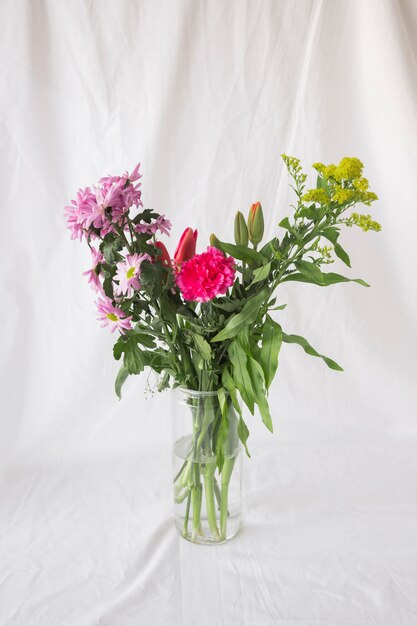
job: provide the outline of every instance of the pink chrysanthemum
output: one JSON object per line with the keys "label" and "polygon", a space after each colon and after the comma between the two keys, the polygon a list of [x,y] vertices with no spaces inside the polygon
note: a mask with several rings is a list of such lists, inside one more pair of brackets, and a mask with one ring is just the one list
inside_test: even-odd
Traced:
{"label": "pink chrysanthemum", "polygon": [[76,199],[72,200],[70,205],[65,207],[65,214],[67,219],[68,227],[71,231],[71,238],[82,240],[83,235],[87,234],[91,221],[89,224],[90,217],[92,213],[92,208],[96,203],[96,198],[90,187],[84,189],[80,189],[77,193]]}
{"label": "pink chrysanthemum", "polygon": [[145,223],[136,224],[135,228],[136,232],[141,233],[145,233],[150,235],[154,234],[159,230],[163,234],[170,235],[170,231],[172,227],[171,223],[163,214],[155,220],[151,224]]}
{"label": "pink chrysanthemum", "polygon": [[123,310],[119,307],[114,306],[111,299],[107,297],[99,297],[96,303],[98,308],[99,315],[97,319],[103,322],[101,326],[110,328],[111,332],[114,332],[117,328],[122,333],[132,328],[131,322],[132,316],[127,317]]}
{"label": "pink chrysanthemum", "polygon": [[101,252],[96,250],[93,246],[91,246],[92,264],[92,268],[82,273],[83,275],[88,276],[88,281],[94,291],[104,294],[103,288],[99,278],[100,271],[98,266],[103,262],[104,258]]}
{"label": "pink chrysanthemum", "polygon": [[113,224],[122,226],[124,216],[132,206],[142,206],[141,197],[140,182],[134,183],[140,179],[139,168],[139,163],[134,169],[131,174],[125,173],[121,176],[110,176],[100,179],[100,185],[93,188],[88,187],[78,192],[76,200],[72,200],[70,205],[65,208],[68,225],[73,239],[82,239],[83,235],[87,237],[96,237],[94,229],[99,230],[101,238],[115,230]]}
{"label": "pink chrysanthemum", "polygon": [[114,278],[119,282],[118,286],[116,287],[115,292],[120,295],[125,295],[129,298],[133,296],[134,290],[140,290],[140,283],[139,279],[141,270],[141,263],[146,260],[152,261],[150,255],[146,254],[136,254],[126,256],[125,261],[119,262],[117,265],[117,272]]}
{"label": "pink chrysanthemum", "polygon": [[227,290],[234,282],[235,278],[234,259],[226,256],[219,250],[213,247],[208,247],[206,252],[196,255],[191,259],[182,263],[181,268],[176,279],[179,287],[185,300],[201,302],[207,302],[219,295],[225,294]]}

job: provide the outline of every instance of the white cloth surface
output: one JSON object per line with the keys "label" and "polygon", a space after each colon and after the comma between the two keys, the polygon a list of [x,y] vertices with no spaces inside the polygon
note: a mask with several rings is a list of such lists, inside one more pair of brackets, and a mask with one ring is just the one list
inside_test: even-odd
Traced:
{"label": "white cloth surface", "polygon": [[[413,0],[297,0],[59,1],[4,0],[0,3],[1,37],[0,131],[2,204],[0,490],[0,625],[27,626],[230,626],[417,626],[417,524],[416,297],[417,27],[417,3]],[[230,240],[235,211],[261,200],[270,236],[292,201],[280,152],[300,157],[304,163],[336,162],[344,155],[361,157],[372,187],[381,198],[371,213],[384,226],[380,235],[349,229],[340,238],[352,257],[352,272],[337,262],[332,269],[369,280],[371,290],[351,284],[322,289],[302,284],[285,285],[278,298],[289,305],[278,315],[285,331],[305,335],[318,350],[342,363],[345,373],[334,373],[295,346],[283,346],[279,372],[270,394],[276,434],[266,432],[258,417],[248,418],[252,459],[244,461],[244,529],[229,545],[205,548],[181,541],[174,529],[171,498],[170,419],[169,393],[152,396],[153,377],[128,380],[121,403],[114,396],[113,384],[118,365],[112,359],[113,337],[95,321],[93,295],[81,273],[90,266],[87,246],[69,240],[61,210],[78,189],[109,173],[121,173],[142,161],[144,204],[172,219],[171,252],[186,225],[199,228],[199,251],[207,245],[210,231]]]}

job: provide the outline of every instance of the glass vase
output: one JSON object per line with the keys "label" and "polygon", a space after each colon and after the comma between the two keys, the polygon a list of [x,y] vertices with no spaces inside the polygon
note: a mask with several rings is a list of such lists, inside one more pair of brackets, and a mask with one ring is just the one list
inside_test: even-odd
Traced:
{"label": "glass vase", "polygon": [[237,534],[241,523],[241,489],[242,459],[241,446],[238,434],[238,416],[230,398],[225,394],[214,391],[204,392],[179,388],[172,391],[173,455],[173,484],[176,527],[183,538],[194,543],[211,545],[224,543]]}

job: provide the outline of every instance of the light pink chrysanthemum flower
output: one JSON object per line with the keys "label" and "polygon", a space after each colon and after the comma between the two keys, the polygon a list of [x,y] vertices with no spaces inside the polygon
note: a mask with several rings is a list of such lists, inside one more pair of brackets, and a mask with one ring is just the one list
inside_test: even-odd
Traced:
{"label": "light pink chrysanthemum flower", "polygon": [[117,263],[117,272],[114,278],[119,283],[115,290],[116,293],[125,295],[129,298],[133,296],[133,292],[140,289],[140,283],[139,281],[141,269],[141,263],[146,260],[152,261],[150,255],[146,254],[138,254],[136,253],[132,255],[127,255],[125,261]]}
{"label": "light pink chrysanthemum flower", "polygon": [[145,223],[137,224],[135,227],[136,232],[141,233],[145,233],[150,235],[154,234],[159,230],[160,232],[169,236],[172,225],[170,221],[162,215],[149,224]]}
{"label": "light pink chrysanthemum flower", "polygon": [[65,207],[65,214],[67,219],[68,227],[71,231],[71,238],[82,240],[83,235],[87,235],[90,224],[90,220],[96,201],[95,195],[89,187],[84,189],[80,189],[77,193],[76,199],[72,200],[70,205]]}
{"label": "light pink chrysanthemum flower", "polygon": [[104,294],[103,288],[99,278],[100,271],[98,266],[103,262],[104,258],[101,252],[96,250],[93,246],[91,246],[92,264],[92,268],[82,273],[83,275],[88,276],[88,281],[90,284],[92,289],[96,292]]}
{"label": "light pink chrysanthemum flower", "polygon": [[106,195],[111,188],[113,197],[107,206],[112,206],[112,213],[113,221],[117,221],[132,206],[142,206],[141,197],[141,183],[131,184],[140,179],[141,175],[139,172],[140,165],[138,163],[130,175],[127,171],[121,176],[109,176],[101,178],[99,182],[102,186],[102,192]]}
{"label": "light pink chrysanthemum flower", "polygon": [[123,225],[124,216],[132,206],[142,206],[140,186],[139,163],[130,174],[126,172],[121,176],[108,176],[99,180],[100,185],[96,187],[92,191],[90,187],[78,191],[77,198],[71,201],[71,205],[65,207],[65,212],[72,239],[80,239],[84,236],[93,239],[96,235],[93,229],[99,230],[101,238],[110,232],[115,232],[113,224]]}
{"label": "light pink chrysanthemum flower", "polygon": [[213,247],[208,247],[206,251],[200,254],[197,254],[189,260],[182,263],[181,268],[176,278],[177,283],[185,300],[200,302],[208,302],[218,295],[222,295],[226,293],[228,288],[233,285],[235,278],[235,260],[231,257],[227,257],[219,250]]}
{"label": "light pink chrysanthemum flower", "polygon": [[132,329],[131,321],[132,317],[131,316],[127,317],[123,310],[119,307],[114,306],[111,299],[105,296],[106,297],[99,297],[96,303],[97,304],[99,316],[96,318],[104,323],[100,326],[107,327],[113,332],[117,329],[123,334],[126,330]]}

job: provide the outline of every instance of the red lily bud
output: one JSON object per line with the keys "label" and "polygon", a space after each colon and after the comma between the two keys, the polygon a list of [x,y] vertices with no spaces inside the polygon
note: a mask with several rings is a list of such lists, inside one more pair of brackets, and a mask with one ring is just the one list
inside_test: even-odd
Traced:
{"label": "red lily bud", "polygon": [[156,260],[161,261],[163,265],[171,267],[172,265],[170,256],[168,251],[166,247],[162,242],[158,241],[156,241],[154,245],[158,248],[160,252],[156,255]]}
{"label": "red lily bud", "polygon": [[196,244],[198,232],[197,230],[193,231],[191,227],[186,228],[181,237],[177,247],[174,254],[174,259],[176,263],[180,263],[188,260],[194,257],[196,250]]}

